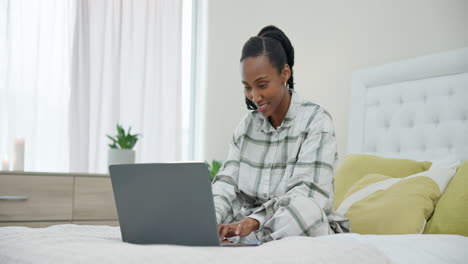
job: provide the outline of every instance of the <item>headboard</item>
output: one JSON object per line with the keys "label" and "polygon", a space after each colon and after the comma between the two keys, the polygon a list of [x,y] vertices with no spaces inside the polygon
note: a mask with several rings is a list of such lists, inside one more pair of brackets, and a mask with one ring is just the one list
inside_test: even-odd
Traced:
{"label": "headboard", "polygon": [[355,72],[353,76],[351,99],[351,108],[348,139],[348,153],[364,153],[396,158],[405,158],[419,160],[437,160],[450,158],[460,160],[468,160],[468,47],[447,52],[430,55],[365,69]]}

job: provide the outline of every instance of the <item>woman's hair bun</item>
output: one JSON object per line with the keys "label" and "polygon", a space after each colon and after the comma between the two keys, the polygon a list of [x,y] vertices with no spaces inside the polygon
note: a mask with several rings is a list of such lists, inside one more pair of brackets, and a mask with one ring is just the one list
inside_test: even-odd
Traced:
{"label": "woman's hair bun", "polygon": [[285,52],[287,57],[287,61],[288,65],[292,68],[294,65],[294,49],[289,39],[282,30],[273,25],[269,25],[261,29],[257,36],[262,37],[267,37],[272,38],[280,42]]}

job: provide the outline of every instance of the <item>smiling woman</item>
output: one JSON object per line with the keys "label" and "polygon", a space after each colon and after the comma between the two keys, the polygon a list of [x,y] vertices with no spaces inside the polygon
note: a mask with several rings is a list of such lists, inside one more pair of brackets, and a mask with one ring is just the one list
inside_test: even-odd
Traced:
{"label": "smiling woman", "polygon": [[349,220],[332,210],[334,169],[337,158],[336,143],[332,118],[323,108],[313,103],[302,100],[293,90],[294,49],[284,32],[273,26],[267,26],[256,36],[249,39],[243,47],[240,61],[247,108],[253,111],[245,116],[238,126],[234,133],[226,161],[214,180],[213,189],[217,220],[221,239],[227,238],[232,241],[239,240],[243,242],[265,242],[291,236],[318,236],[349,231]]}
{"label": "smiling woman", "polygon": [[242,74],[244,81],[246,98],[249,104],[253,104],[264,116],[269,117],[273,127],[277,128],[280,124],[286,114],[291,100],[291,96],[286,86],[286,81],[290,76],[291,72],[288,64],[285,65],[279,74],[278,71],[270,62],[267,56],[250,57],[246,58],[242,63]]}

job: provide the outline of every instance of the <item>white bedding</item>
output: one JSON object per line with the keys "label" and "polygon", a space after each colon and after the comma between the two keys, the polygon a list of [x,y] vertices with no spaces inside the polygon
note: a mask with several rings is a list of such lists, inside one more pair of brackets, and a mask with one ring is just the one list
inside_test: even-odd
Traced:
{"label": "white bedding", "polygon": [[374,235],[343,234],[312,238],[308,237],[293,237],[267,243],[257,247],[239,247],[235,248],[207,247],[194,247],[167,245],[135,245],[121,242],[119,227],[68,225],[53,226],[46,228],[4,227],[0,228],[0,263],[237,263],[393,263],[468,263],[468,237],[449,235],[396,235],[392,236]]}

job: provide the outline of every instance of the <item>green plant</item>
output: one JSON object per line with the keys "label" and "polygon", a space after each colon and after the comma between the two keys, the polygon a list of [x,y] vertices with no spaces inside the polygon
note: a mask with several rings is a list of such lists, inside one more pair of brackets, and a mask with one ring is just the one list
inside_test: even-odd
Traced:
{"label": "green plant", "polygon": [[140,134],[131,134],[131,128],[130,126],[127,133],[124,128],[119,124],[117,124],[117,135],[113,137],[109,135],[105,135],[113,142],[108,146],[112,149],[132,149],[138,141],[138,137],[142,135]]}
{"label": "green plant", "polygon": [[210,173],[210,179],[213,180],[216,175],[221,167],[222,165],[222,161],[212,160],[212,163],[208,165]]}

